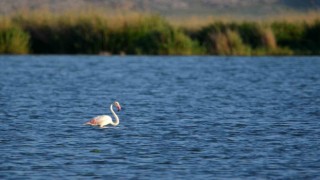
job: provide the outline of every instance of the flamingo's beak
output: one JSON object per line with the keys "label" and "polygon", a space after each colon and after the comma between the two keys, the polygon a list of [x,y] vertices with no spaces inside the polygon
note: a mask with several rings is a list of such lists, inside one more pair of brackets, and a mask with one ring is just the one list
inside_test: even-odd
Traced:
{"label": "flamingo's beak", "polygon": [[116,106],[118,111],[122,110],[121,109],[121,106],[119,105]]}

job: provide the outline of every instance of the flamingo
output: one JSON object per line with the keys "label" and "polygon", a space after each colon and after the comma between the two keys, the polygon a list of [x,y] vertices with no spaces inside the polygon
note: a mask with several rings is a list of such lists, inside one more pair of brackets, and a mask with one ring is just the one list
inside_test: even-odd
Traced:
{"label": "flamingo", "polygon": [[99,126],[101,128],[105,128],[103,127],[109,124],[114,125],[112,126],[117,126],[119,123],[119,119],[117,115],[116,114],[113,109],[113,105],[116,106],[117,110],[120,111],[121,109],[120,103],[116,101],[110,105],[110,110],[115,118],[115,123],[110,116],[106,115],[102,115],[94,117],[94,118],[84,124],[86,125]]}

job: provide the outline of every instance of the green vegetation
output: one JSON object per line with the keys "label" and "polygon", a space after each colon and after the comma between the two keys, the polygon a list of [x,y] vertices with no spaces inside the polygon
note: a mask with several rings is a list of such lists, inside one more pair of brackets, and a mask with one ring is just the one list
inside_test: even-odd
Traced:
{"label": "green vegetation", "polygon": [[190,26],[178,26],[159,16],[153,15],[131,14],[119,16],[108,16],[102,13],[89,13],[77,15],[71,14],[56,15],[45,13],[33,14],[29,13],[0,18],[0,54],[24,54],[28,53],[41,54],[124,54],[137,55],[141,54],[150,55],[201,55],[205,54],[214,55],[320,55],[320,21],[315,19],[311,22],[302,21],[296,22],[284,21],[268,21],[261,23],[256,21],[246,22],[232,21],[228,22],[224,21],[210,21],[207,24],[197,28],[190,28]]}
{"label": "green vegetation", "polygon": [[188,55],[202,53],[200,46],[194,41],[193,41],[181,31],[181,30],[170,25],[167,21],[160,17],[156,16],[147,16],[129,23],[125,23],[123,27],[115,29],[110,30],[108,36],[108,40],[109,48],[104,50],[114,54],[141,54],[164,55],[172,54],[181,55]]}
{"label": "green vegetation", "polygon": [[2,19],[0,23],[0,54],[24,54],[28,53],[29,49],[29,37],[28,33],[24,32],[19,26],[13,24],[9,21],[5,19]]}
{"label": "green vegetation", "polygon": [[273,31],[269,25],[262,25],[258,23],[254,22],[232,23],[227,23],[217,22],[203,28],[199,31],[194,32],[192,36],[197,40],[202,43],[206,50],[208,54],[227,55],[290,55],[294,53],[291,50],[285,47],[278,46],[276,38]]}

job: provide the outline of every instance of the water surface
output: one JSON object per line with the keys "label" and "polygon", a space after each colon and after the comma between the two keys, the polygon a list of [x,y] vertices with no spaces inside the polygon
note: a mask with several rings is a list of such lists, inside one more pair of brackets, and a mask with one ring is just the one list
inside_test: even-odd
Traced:
{"label": "water surface", "polygon": [[[302,179],[320,179],[320,173],[320,57],[265,57],[261,58],[225,57],[143,57],[61,56],[0,56],[0,154],[0,179],[85,179],[89,178],[118,179],[219,179],[223,178]],[[109,104],[116,100],[123,106],[123,111],[119,112],[120,126],[103,129],[82,125],[88,120],[96,115],[109,114]]]}

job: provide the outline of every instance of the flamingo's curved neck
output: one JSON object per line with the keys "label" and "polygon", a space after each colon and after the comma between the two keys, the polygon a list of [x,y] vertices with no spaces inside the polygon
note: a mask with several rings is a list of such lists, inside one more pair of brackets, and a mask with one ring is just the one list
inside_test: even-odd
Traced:
{"label": "flamingo's curved neck", "polygon": [[119,124],[119,119],[115,112],[114,112],[113,108],[113,104],[112,105],[111,103],[110,110],[115,118],[115,122],[112,121],[112,125],[116,126],[117,125]]}

